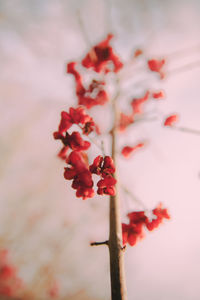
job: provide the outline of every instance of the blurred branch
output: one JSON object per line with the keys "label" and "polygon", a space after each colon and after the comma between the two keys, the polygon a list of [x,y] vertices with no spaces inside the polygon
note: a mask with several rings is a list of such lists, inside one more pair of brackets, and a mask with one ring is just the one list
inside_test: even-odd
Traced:
{"label": "blurred branch", "polygon": [[183,127],[171,126],[167,126],[167,127],[175,130],[184,132],[188,133],[197,134],[195,135],[200,135],[200,130],[196,129],[194,129]]}
{"label": "blurred branch", "polygon": [[195,68],[200,67],[200,61],[194,61],[196,62],[189,63],[179,67],[173,69],[169,71],[168,71],[167,75],[169,76],[178,74],[179,73],[186,72],[184,71],[189,71]]}
{"label": "blurred branch", "polygon": [[142,207],[144,207],[142,208],[146,211],[148,211],[148,210],[143,202],[139,199],[131,192],[123,185],[121,185],[121,187],[124,191],[131,199]]}
{"label": "blurred branch", "polygon": [[86,41],[86,44],[90,46],[91,47],[92,47],[91,43],[86,30],[85,31],[85,27],[82,19],[81,16],[80,10],[78,8],[77,13],[77,17],[79,25],[85,41]]}
{"label": "blurred branch", "polygon": [[182,49],[177,50],[167,54],[163,54],[162,56],[168,58],[180,56],[187,54],[191,54],[191,52],[196,51],[200,51],[200,44],[197,44],[197,45],[189,47]]}

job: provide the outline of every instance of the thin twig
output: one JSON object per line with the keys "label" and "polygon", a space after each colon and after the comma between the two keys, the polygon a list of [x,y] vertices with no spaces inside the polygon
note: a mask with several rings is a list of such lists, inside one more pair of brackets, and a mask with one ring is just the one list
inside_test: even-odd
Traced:
{"label": "thin twig", "polygon": [[183,127],[171,126],[169,126],[167,127],[175,130],[184,132],[188,133],[197,134],[195,135],[200,135],[200,130],[196,129],[194,129]]}
{"label": "thin twig", "polygon": [[90,50],[89,54],[91,58],[93,61],[97,60],[97,57],[95,52],[92,46],[92,43],[91,43],[86,30],[83,22],[81,16],[80,10],[77,10],[77,14],[78,20],[80,27],[82,33],[85,41],[88,46],[90,49]]}
{"label": "thin twig", "polygon": [[92,242],[91,241],[90,246],[97,246],[104,245],[108,245],[108,239],[107,241],[99,242]]}
{"label": "thin twig", "polygon": [[95,146],[99,148],[102,152],[103,156],[105,155],[104,151],[102,150],[102,146],[97,143],[99,142],[96,142],[96,140],[88,136],[87,136],[90,141],[94,144],[95,144]]}
{"label": "thin twig", "polygon": [[[88,140],[92,143],[99,149],[102,151],[103,156],[105,156],[105,153],[102,148],[102,145],[98,144],[98,142],[94,139],[88,136],[87,135]],[[77,124],[80,129],[82,130],[83,128],[78,124]]]}
{"label": "thin twig", "polygon": [[175,57],[179,57],[186,54],[191,54],[192,51],[196,51],[200,50],[200,44],[197,44],[197,45],[189,47],[182,49],[177,50],[173,52],[167,54],[163,54],[162,56],[168,58]]}
{"label": "thin twig", "polygon": [[197,67],[200,67],[200,61],[195,61],[197,62],[192,62],[179,67],[173,69],[168,71],[167,74],[167,76],[170,76],[175,75],[179,73],[186,72],[184,71],[189,71]]}
{"label": "thin twig", "polygon": [[88,46],[91,47],[92,47],[92,45],[89,38],[87,34],[87,30],[86,32],[85,27],[82,19],[81,16],[80,10],[78,8],[77,13],[77,17],[79,25],[85,41]]}
{"label": "thin twig", "polygon": [[105,149],[104,142],[105,141],[101,140],[101,150],[104,157],[105,155]]}
{"label": "thin twig", "polygon": [[148,211],[148,210],[143,202],[139,199],[131,192],[123,185],[121,185],[122,188],[127,195],[129,195],[132,200],[137,203],[142,207],[144,207],[142,208],[146,211]]}

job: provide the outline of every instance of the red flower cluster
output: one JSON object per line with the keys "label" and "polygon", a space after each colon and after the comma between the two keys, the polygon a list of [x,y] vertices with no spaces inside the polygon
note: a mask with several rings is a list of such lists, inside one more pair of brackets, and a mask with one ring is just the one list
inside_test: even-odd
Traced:
{"label": "red flower cluster", "polygon": [[143,211],[139,212],[134,212],[128,215],[130,220],[130,223],[128,224],[122,223],[122,231],[123,243],[125,246],[128,242],[130,246],[134,246],[138,240],[142,239],[144,236],[143,230],[143,226],[145,223],[147,217],[145,216]]}
{"label": "red flower cluster", "polygon": [[90,198],[94,196],[93,183],[91,172],[89,170],[80,153],[76,151],[72,151],[68,157],[66,161],[71,167],[67,167],[65,168],[64,177],[66,180],[73,180],[72,184],[72,188],[76,190],[76,196],[78,197],[82,197],[84,201],[85,199]]}
{"label": "red flower cluster", "polygon": [[116,184],[116,180],[112,175],[115,171],[115,167],[112,158],[109,156],[105,156],[103,159],[103,157],[99,155],[94,160],[93,164],[89,168],[91,173],[99,175],[102,179],[98,181],[97,185],[98,187],[97,193],[100,195],[106,194],[107,195],[115,195],[115,190],[114,185]]}
{"label": "red flower cluster", "polygon": [[17,276],[17,271],[15,267],[11,264],[8,261],[8,251],[6,250],[0,250],[0,296],[17,297],[17,295],[19,291],[22,287],[22,283],[21,279]]}
{"label": "red flower cluster", "polygon": [[151,97],[155,99],[160,99],[164,97],[164,91],[152,92],[151,93],[147,90],[142,98],[134,98],[131,103],[132,108],[132,112],[130,115],[126,115],[123,113],[120,114],[120,118],[118,127],[121,132],[125,130],[128,126],[134,123],[134,119],[135,115],[144,113],[143,112],[143,106],[149,99]]}
{"label": "red flower cluster", "polygon": [[[107,73],[111,71],[116,72],[118,72],[123,66],[122,62],[119,60],[118,56],[114,54],[112,47],[109,44],[110,40],[114,37],[112,36],[114,35],[108,34],[107,38],[92,48],[90,51],[82,61],[82,65],[87,68],[93,68],[94,71],[99,72],[103,71],[103,72]],[[110,63],[111,61],[113,65],[113,69],[110,69]]]}
{"label": "red flower cluster", "polygon": [[132,147],[128,146],[123,147],[122,151],[121,152],[122,155],[127,158],[131,155],[130,154],[134,152],[138,149],[143,147],[144,145],[144,143],[138,143],[138,144]]}
{"label": "red flower cluster", "polygon": [[88,109],[92,108],[93,106],[100,105],[104,105],[108,100],[108,96],[104,88],[105,83],[103,81],[99,81],[93,80],[88,89],[85,88],[82,82],[82,78],[81,76],[75,68],[76,62],[72,62],[67,65],[67,72],[73,75],[74,75],[76,83],[76,94],[78,98],[78,104],[84,106]]}
{"label": "red flower cluster", "polygon": [[128,243],[130,246],[134,246],[138,241],[144,237],[144,227],[145,227],[150,231],[151,231],[159,226],[162,222],[164,218],[166,219],[170,219],[167,209],[163,209],[161,204],[159,204],[152,212],[155,217],[156,218],[150,221],[146,215],[145,217],[145,213],[144,211],[140,211],[134,212],[128,214],[129,222],[130,220],[129,224],[122,223],[122,231],[123,243],[124,245]]}
{"label": "red flower cluster", "polygon": [[[69,112],[70,113],[68,113],[64,111],[61,112],[61,119],[58,130],[57,132],[54,132],[54,138],[56,139],[60,139],[65,136],[66,131],[74,124],[80,125],[78,126],[81,127],[83,133],[87,135],[91,132],[95,130],[98,134],[99,132],[99,130],[97,126],[92,119],[93,118],[86,114],[84,108],[80,107],[76,108],[70,107]],[[82,124],[82,128],[81,126]]]}
{"label": "red flower cluster", "polygon": [[91,117],[85,113],[84,109],[82,107],[74,108],[71,107],[68,113],[64,111],[61,112],[61,120],[59,126],[58,131],[54,132],[54,138],[57,139],[61,140],[64,146],[60,151],[58,154],[59,158],[66,159],[69,148],[76,151],[80,151],[87,150],[90,146],[90,142],[86,141],[83,140],[79,132],[74,132],[70,135],[67,131],[73,124],[77,124],[82,130],[83,134],[87,135],[93,131],[95,130],[99,135],[99,130],[97,125],[96,125]]}
{"label": "red flower cluster", "polygon": [[178,115],[174,114],[175,115],[171,115],[165,119],[164,124],[164,126],[170,126],[174,125],[174,122],[175,124],[178,120]]}
{"label": "red flower cluster", "polygon": [[159,73],[161,79],[163,79],[164,78],[164,74],[162,70],[163,67],[165,63],[165,59],[158,60],[154,59],[150,60],[148,60],[148,66],[151,71]]}

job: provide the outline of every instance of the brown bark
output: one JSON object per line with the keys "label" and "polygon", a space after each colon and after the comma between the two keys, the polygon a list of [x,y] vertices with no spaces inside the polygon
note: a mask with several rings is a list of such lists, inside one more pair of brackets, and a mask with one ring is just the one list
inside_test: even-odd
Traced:
{"label": "brown bark", "polygon": [[[120,207],[118,187],[118,181],[115,187],[116,187],[116,196],[110,196],[110,218],[109,226],[110,224],[109,240],[108,244],[109,248],[110,258],[110,266],[111,288],[112,300],[127,300],[127,296],[125,279],[124,268],[124,253],[122,243],[122,233],[120,215]],[[116,99],[114,99],[113,102],[114,124],[113,129],[111,133],[112,141],[112,157],[116,167],[116,134],[117,136],[116,129],[118,120],[116,103]],[[117,169],[114,175],[117,181]]]}

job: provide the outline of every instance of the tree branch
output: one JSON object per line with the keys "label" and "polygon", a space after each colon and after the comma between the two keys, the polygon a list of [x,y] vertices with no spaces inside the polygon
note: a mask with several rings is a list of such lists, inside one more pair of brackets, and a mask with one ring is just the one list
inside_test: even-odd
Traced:
{"label": "tree branch", "polygon": [[[120,207],[118,187],[117,168],[114,176],[117,181],[115,188],[116,188],[116,192],[115,196],[110,196],[110,213],[109,226],[110,224],[109,233],[109,244],[110,262],[110,266],[111,286],[112,300],[127,300],[127,296],[125,279],[124,268],[124,252],[122,244],[122,232],[120,216]],[[119,90],[118,90],[113,100],[112,105],[113,112],[114,116],[114,120],[113,129],[111,130],[112,146],[112,157],[116,167],[116,147],[117,132],[118,118],[117,105],[116,101],[119,94]]]}

